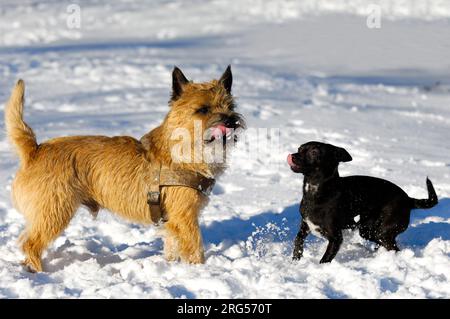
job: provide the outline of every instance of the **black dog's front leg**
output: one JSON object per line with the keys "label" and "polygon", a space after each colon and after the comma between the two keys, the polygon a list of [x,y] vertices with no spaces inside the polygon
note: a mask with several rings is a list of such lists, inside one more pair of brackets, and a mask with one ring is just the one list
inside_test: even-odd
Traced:
{"label": "black dog's front leg", "polygon": [[303,253],[304,240],[308,235],[310,232],[308,225],[302,219],[302,223],[300,229],[300,230],[297,235],[294,242],[294,245],[293,260],[298,260],[302,257]]}
{"label": "black dog's front leg", "polygon": [[320,261],[320,263],[327,263],[332,261],[336,255],[338,251],[343,240],[342,234],[339,230],[336,234],[332,234],[334,235],[328,237],[329,242],[326,251],[324,255]]}

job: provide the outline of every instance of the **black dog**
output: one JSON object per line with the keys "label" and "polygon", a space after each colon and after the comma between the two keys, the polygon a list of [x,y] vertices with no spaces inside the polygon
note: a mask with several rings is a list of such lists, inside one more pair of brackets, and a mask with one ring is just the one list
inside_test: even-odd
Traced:
{"label": "black dog", "polygon": [[382,246],[389,250],[399,251],[396,241],[396,236],[407,229],[409,222],[411,209],[420,208],[431,208],[439,202],[430,179],[426,180],[429,198],[420,200],[411,198],[400,188],[391,182],[373,177],[361,176],[339,177],[338,166],[340,162],[348,162],[353,159],[345,149],[328,144],[317,142],[308,142],[300,147],[297,153],[288,155],[288,162],[293,172],[304,174],[303,195],[300,207],[302,222],[300,230],[295,239],[293,259],[301,259],[303,252],[304,240],[310,232],[318,236],[325,237],[329,242],[325,253],[320,263],[330,262],[336,255],[342,242],[342,229],[351,228],[358,228],[361,236]]}

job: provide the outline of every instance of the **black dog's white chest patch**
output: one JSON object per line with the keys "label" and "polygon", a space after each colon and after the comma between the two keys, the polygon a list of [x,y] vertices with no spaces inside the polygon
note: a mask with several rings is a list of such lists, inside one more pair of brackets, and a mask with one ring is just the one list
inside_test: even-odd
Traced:
{"label": "black dog's white chest patch", "polygon": [[306,218],[305,219],[306,224],[307,222],[308,227],[311,232],[311,233],[317,237],[324,238],[324,236],[322,235],[320,226],[319,226],[315,224],[311,221]]}
{"label": "black dog's white chest patch", "polygon": [[[307,218],[305,218],[305,222],[306,222],[309,228],[311,233],[317,237],[324,238],[322,234],[321,229],[319,225],[315,224],[310,220]],[[309,196],[313,196],[318,192],[319,186],[319,185],[306,182],[304,185],[304,194]]]}
{"label": "black dog's white chest patch", "polygon": [[319,186],[314,184],[308,183],[306,183],[305,186],[304,190],[305,192],[306,193],[314,195],[318,190]]}

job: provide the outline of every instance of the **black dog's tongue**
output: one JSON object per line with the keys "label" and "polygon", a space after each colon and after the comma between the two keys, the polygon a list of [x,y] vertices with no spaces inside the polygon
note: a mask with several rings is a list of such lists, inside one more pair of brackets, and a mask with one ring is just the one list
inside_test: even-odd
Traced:
{"label": "black dog's tongue", "polygon": [[292,171],[294,171],[296,173],[300,173],[301,167],[295,163],[294,163],[292,154],[289,154],[287,157],[287,162],[289,165]]}
{"label": "black dog's tongue", "polygon": [[293,162],[292,158],[292,154],[289,154],[287,157],[287,161],[290,167],[295,168],[298,166]]}

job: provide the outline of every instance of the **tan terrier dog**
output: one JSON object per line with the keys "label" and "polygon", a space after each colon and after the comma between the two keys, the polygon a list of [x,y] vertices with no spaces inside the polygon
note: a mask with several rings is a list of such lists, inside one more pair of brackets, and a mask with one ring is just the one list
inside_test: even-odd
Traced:
{"label": "tan terrier dog", "polygon": [[[167,221],[164,225],[164,250],[167,260],[181,260],[190,263],[204,263],[204,251],[198,219],[200,211],[207,204],[207,193],[200,189],[205,180],[208,187],[213,185],[209,182],[222,173],[225,168],[225,161],[209,162],[198,156],[198,146],[212,150],[212,144],[226,150],[231,130],[244,127],[243,119],[235,110],[235,104],[231,93],[232,75],[230,65],[220,79],[205,83],[194,83],[186,79],[181,70],[175,67],[172,74],[172,96],[170,102],[170,110],[161,125],[137,140],[131,137],[77,136],[57,138],[38,144],[32,129],[23,121],[24,83],[21,79],[15,87],[5,109],[5,119],[7,133],[20,158],[20,167],[12,184],[12,195],[14,206],[24,215],[27,222],[26,228],[21,236],[22,248],[26,258],[23,264],[31,271],[42,271],[41,257],[44,250],[67,226],[79,207],[84,204],[95,217],[100,208],[105,208],[133,222],[148,224],[155,221],[149,208],[151,204],[161,210],[163,216]],[[175,151],[181,140],[173,137],[174,130],[184,129],[192,138],[200,126],[202,136],[200,142],[188,141],[188,152],[182,156],[184,161],[174,158]],[[163,172],[168,175],[166,183],[154,184],[153,176],[162,176]],[[156,187],[157,202],[148,202],[148,197]]]}

